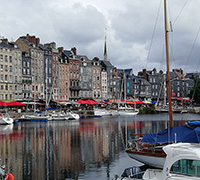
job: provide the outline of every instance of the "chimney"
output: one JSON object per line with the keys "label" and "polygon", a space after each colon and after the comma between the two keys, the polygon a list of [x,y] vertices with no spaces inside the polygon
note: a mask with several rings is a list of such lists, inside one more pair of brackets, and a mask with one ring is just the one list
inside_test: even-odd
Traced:
{"label": "chimney", "polygon": [[71,52],[72,51],[74,55],[77,55],[77,51],[76,47],[72,47],[74,48],[71,48]]}
{"label": "chimney", "polygon": [[6,43],[7,44],[8,44],[8,40],[9,39],[6,38],[2,39],[2,42]]}
{"label": "chimney", "polygon": [[63,47],[58,47],[58,51],[60,56],[61,56],[63,51]]}
{"label": "chimney", "polygon": [[37,47],[40,43],[40,38],[36,38],[35,36],[30,36],[28,33],[26,36],[23,36],[19,37],[25,39],[31,43],[35,44]]}
{"label": "chimney", "polygon": [[147,80],[146,69],[143,69],[143,75],[145,80]]}

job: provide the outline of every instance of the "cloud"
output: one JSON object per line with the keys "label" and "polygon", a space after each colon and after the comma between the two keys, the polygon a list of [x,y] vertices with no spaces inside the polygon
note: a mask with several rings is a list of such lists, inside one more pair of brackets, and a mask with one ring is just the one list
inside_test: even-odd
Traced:
{"label": "cloud", "polygon": [[[163,7],[163,0],[155,0],[151,1],[147,0],[125,0],[127,1],[120,0],[116,1],[112,0],[106,1],[82,0],[74,0],[70,1],[62,0],[45,0],[41,1],[37,0],[10,0],[1,2],[0,11],[0,17],[1,29],[0,34],[6,37],[10,40],[16,40],[19,36],[28,34],[35,35],[41,39],[41,43],[45,43],[55,41],[58,46],[62,46],[66,49],[70,49],[72,46],[76,46],[78,53],[86,55],[91,59],[96,56],[102,59],[103,55],[105,28],[107,28],[107,38],[108,58],[115,67],[122,68],[133,68],[135,74],[143,68],[151,69],[155,68],[165,70],[165,49]],[[168,18],[168,23],[171,19],[173,27],[173,32],[169,33],[170,51],[170,69],[175,68],[182,68],[186,71],[198,71],[199,54],[198,50],[200,45],[198,30],[200,25],[199,21],[200,17],[199,11],[200,1],[191,2],[187,0],[167,0]]]}

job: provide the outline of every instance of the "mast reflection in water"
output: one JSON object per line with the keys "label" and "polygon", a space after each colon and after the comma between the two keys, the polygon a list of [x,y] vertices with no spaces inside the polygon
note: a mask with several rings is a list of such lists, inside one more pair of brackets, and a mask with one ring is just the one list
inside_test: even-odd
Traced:
{"label": "mast reflection in water", "polygon": [[[0,153],[1,163],[6,166],[6,171],[14,174],[16,180],[50,180],[79,179],[112,179],[117,170],[119,175],[123,170],[123,169],[132,164],[133,160],[128,158],[124,151],[127,137],[132,133],[141,133],[156,132],[167,127],[168,121],[168,116],[141,116],[139,115],[135,117],[112,117],[92,119],[84,119],[79,121],[41,122],[20,122],[14,125],[0,126]],[[175,125],[183,125],[188,118],[188,117],[180,117],[180,121],[175,121]],[[124,157],[126,159],[124,164],[119,164]],[[192,119],[199,118],[194,116]],[[189,115],[181,115],[185,116]]]}

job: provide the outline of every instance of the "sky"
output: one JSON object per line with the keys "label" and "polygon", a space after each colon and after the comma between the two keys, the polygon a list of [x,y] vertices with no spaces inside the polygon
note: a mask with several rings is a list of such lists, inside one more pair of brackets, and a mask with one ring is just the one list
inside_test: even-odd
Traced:
{"label": "sky", "polygon": [[[77,47],[77,55],[86,55],[90,59],[97,57],[103,60],[105,35],[107,46],[107,58],[116,68],[132,68],[135,75],[144,68],[148,70],[156,69],[166,71],[165,44],[164,17],[163,18],[164,0],[69,0],[7,0],[9,1],[0,0],[1,4],[0,9],[0,36],[2,36],[10,41],[15,41],[19,37],[27,34],[39,37],[42,44],[52,42],[56,42],[57,47],[64,47],[64,49],[69,50],[73,47]],[[200,71],[199,65],[200,53],[200,37],[199,33],[200,23],[200,0],[167,0],[168,27],[169,31],[170,70],[178,68],[183,69],[184,73]]]}

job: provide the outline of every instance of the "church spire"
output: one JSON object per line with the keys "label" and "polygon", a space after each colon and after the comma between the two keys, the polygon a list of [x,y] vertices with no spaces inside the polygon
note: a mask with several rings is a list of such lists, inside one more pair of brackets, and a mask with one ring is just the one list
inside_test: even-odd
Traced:
{"label": "church spire", "polygon": [[106,40],[106,30],[108,29],[105,29],[105,36],[104,49],[104,59],[106,62],[107,58],[107,53]]}

